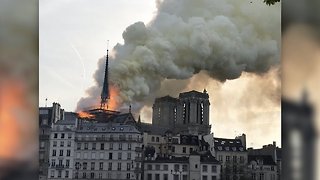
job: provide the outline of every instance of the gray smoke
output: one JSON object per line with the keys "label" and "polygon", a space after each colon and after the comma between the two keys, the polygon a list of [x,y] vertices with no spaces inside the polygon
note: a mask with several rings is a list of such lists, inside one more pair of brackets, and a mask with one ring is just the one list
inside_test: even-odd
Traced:
{"label": "gray smoke", "polygon": [[[143,103],[152,101],[164,86],[171,87],[170,79],[183,80],[180,85],[174,84],[182,90],[188,85],[188,79],[202,71],[212,78],[223,82],[229,79],[237,79],[244,72],[263,74],[273,67],[279,64],[280,15],[280,7],[279,3],[273,6],[267,6],[262,1],[236,0],[157,0],[157,14],[151,22],[147,25],[142,22],[137,22],[127,27],[123,34],[124,44],[118,44],[113,48],[110,63],[110,83],[119,88],[120,92],[118,100],[121,103],[133,103],[137,109],[141,108]],[[93,105],[98,102],[103,81],[104,65],[105,58],[101,58],[98,64],[98,69],[94,76],[97,84],[87,91],[88,97],[82,98],[78,103],[78,109]]]}

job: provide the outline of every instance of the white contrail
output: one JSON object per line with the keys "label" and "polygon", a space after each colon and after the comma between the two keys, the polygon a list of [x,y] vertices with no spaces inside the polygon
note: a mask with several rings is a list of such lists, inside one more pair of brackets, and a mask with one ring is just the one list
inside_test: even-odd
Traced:
{"label": "white contrail", "polygon": [[69,43],[72,48],[79,58],[80,62],[82,66],[83,72],[83,78],[82,87],[83,91],[85,89],[84,86],[85,81],[86,77],[86,71],[83,58],[80,54],[79,52],[75,47],[71,41],[69,41]]}

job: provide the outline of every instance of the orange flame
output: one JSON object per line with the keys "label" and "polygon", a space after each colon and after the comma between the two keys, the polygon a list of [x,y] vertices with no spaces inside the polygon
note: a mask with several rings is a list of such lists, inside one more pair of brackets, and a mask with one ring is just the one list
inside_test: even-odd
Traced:
{"label": "orange flame", "polygon": [[93,115],[89,113],[84,111],[82,111],[78,112],[79,119],[80,118],[94,118],[94,115]]}
{"label": "orange flame", "polygon": [[110,86],[109,92],[110,98],[107,103],[107,106],[105,106],[106,111],[107,110],[117,110],[117,108],[118,108],[120,104],[117,98],[118,98],[119,92],[118,88],[117,88],[114,86]]}
{"label": "orange flame", "polygon": [[[0,85],[0,148],[0,158],[11,158],[19,154],[20,145],[24,139],[22,134],[23,129],[19,123],[21,120],[21,117],[19,117],[19,113],[25,113],[31,110],[25,107],[28,107],[24,90],[23,84],[19,82],[7,82]],[[22,120],[26,121],[26,119],[22,119]]]}

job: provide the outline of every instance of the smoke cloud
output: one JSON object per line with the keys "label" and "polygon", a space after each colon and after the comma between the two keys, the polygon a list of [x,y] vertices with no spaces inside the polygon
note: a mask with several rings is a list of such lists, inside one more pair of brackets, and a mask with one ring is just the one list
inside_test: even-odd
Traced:
{"label": "smoke cloud", "polygon": [[[157,0],[157,13],[153,20],[147,24],[137,22],[127,27],[123,33],[124,44],[117,44],[113,49],[110,58],[109,75],[111,84],[120,90],[117,101],[124,104],[131,103],[136,110],[140,110],[145,104],[150,104],[156,96],[168,94],[175,96],[178,91],[186,88],[190,83],[192,77],[201,72],[206,78],[198,80],[214,79],[222,82],[238,78],[245,72],[257,74],[263,74],[279,64],[280,15],[280,7],[279,3],[273,6],[267,6],[262,1],[234,0]],[[88,96],[80,99],[77,109],[95,105],[99,102],[103,82],[105,57],[98,61],[98,68],[94,76],[96,85],[87,90]]]}

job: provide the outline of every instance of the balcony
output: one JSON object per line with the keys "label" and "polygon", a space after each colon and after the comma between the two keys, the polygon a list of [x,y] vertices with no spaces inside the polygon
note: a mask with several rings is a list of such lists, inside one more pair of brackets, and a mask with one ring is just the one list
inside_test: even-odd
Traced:
{"label": "balcony", "polygon": [[138,152],[142,152],[142,148],[140,147],[135,147],[135,151]]}
{"label": "balcony", "polygon": [[116,137],[118,138],[114,137],[113,138],[107,137],[95,137],[97,138],[89,137],[90,138],[84,137],[80,137],[82,138],[76,137],[75,140],[77,142],[138,142],[142,143],[142,139],[140,138],[141,139],[135,138],[130,138],[120,137],[122,138]]}
{"label": "balcony", "polygon": [[135,161],[141,162],[142,160],[143,162],[143,158],[141,157],[135,157]]}
{"label": "balcony", "polygon": [[60,165],[58,164],[54,166],[51,167],[54,168],[55,168],[59,170],[66,168],[68,168],[64,165]]}
{"label": "balcony", "polygon": [[137,166],[134,170],[134,173],[142,173],[142,168],[138,167]]}

